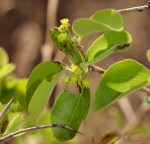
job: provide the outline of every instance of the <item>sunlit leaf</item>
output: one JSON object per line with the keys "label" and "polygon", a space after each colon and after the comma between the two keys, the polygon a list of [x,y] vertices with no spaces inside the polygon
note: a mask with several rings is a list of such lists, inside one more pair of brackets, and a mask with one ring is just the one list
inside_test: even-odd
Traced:
{"label": "sunlit leaf", "polygon": [[75,34],[76,34],[81,37],[85,36],[92,33],[100,32],[111,31],[109,30],[117,31],[121,31],[123,28],[123,24],[121,16],[116,10],[111,9],[107,9],[105,10],[99,11],[97,12],[88,19],[89,18],[81,18],[74,21],[72,28]]}
{"label": "sunlit leaf", "polygon": [[40,84],[35,91],[30,101],[28,108],[28,115],[26,123],[29,126],[35,125],[38,121],[44,108],[48,101],[54,88],[56,83],[58,79],[62,74],[65,71],[61,71],[61,72],[54,74],[53,73],[53,77],[52,75],[51,78],[50,82],[49,79],[46,79],[40,83]]}
{"label": "sunlit leaf", "polygon": [[27,84],[27,89],[26,93],[27,105],[28,105],[34,93],[40,84],[46,79],[50,82],[52,80],[52,76],[57,73],[62,72],[60,71],[64,70],[64,65],[58,62],[52,61],[45,61],[47,62],[43,62],[41,63],[35,67],[30,75],[29,80]]}
{"label": "sunlit leaf", "polygon": [[0,78],[7,76],[9,74],[15,70],[16,66],[15,65],[10,63],[11,64],[7,64],[0,69]]}
{"label": "sunlit leaf", "polygon": [[124,50],[125,48],[129,46],[131,42],[131,38],[130,34],[124,31],[118,32],[112,31],[104,34],[94,41],[94,42],[89,48],[86,54],[86,62],[89,63],[93,63],[99,61],[109,55],[116,51]]}
{"label": "sunlit leaf", "polygon": [[109,105],[113,102],[126,95],[138,89],[150,84],[150,71],[141,64],[135,61],[130,59],[127,59],[116,63],[109,68],[104,74],[97,88],[95,95],[94,107],[95,111],[98,110],[99,110]]}

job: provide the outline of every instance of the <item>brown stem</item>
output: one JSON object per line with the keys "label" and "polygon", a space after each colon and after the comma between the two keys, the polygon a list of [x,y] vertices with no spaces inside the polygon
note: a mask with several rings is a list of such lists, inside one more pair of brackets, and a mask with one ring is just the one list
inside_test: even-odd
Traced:
{"label": "brown stem", "polygon": [[118,12],[126,12],[135,11],[142,12],[143,10],[150,9],[150,1],[148,1],[146,5],[142,6],[135,7],[123,9],[118,10]]}
{"label": "brown stem", "polygon": [[2,118],[10,106],[14,100],[15,97],[13,97],[4,108],[2,111],[1,113],[0,111],[0,120]]}
{"label": "brown stem", "polygon": [[0,137],[0,143],[3,142],[5,142],[11,139],[17,135],[20,134],[30,131],[41,129],[48,128],[62,128],[78,133],[83,135],[85,135],[72,128],[68,126],[61,124],[52,124],[50,125],[43,125],[39,126],[31,127],[16,131],[17,132],[13,132],[7,135]]}
{"label": "brown stem", "polygon": [[104,74],[105,70],[95,65],[90,65],[89,68],[92,72],[93,71],[103,74]]}

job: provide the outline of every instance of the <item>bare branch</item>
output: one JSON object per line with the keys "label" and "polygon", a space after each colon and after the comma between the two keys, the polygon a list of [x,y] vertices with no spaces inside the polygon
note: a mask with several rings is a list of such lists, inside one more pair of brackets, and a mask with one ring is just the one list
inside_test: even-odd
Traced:
{"label": "bare branch", "polygon": [[2,118],[10,106],[14,100],[15,96],[8,102],[8,103],[4,108],[2,111],[1,113],[0,111],[0,120]]}
{"label": "bare branch", "polygon": [[105,70],[95,65],[90,65],[89,67],[90,71],[94,71],[99,73],[104,74]]}
{"label": "bare branch", "polygon": [[118,10],[118,12],[125,12],[136,11],[141,12],[147,9],[150,9],[150,1],[148,1],[146,5],[142,6],[135,7],[123,9]]}
{"label": "bare branch", "polygon": [[74,132],[77,133],[78,133],[83,135],[85,135],[80,132],[68,126],[61,124],[53,124],[49,125],[44,125],[32,127],[27,128],[20,130],[17,131],[4,136],[0,137],[0,143],[3,142],[7,141],[11,139],[17,135],[20,134],[31,131],[40,129],[51,128],[63,128]]}

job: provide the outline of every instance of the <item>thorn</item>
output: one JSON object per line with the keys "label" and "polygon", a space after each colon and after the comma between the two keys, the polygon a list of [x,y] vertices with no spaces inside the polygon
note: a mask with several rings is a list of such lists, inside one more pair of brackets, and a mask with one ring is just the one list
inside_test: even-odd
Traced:
{"label": "thorn", "polygon": [[64,128],[71,131],[78,133],[82,135],[84,135],[84,134],[68,126],[64,124],[52,124],[52,127],[59,128]]}
{"label": "thorn", "polygon": [[1,113],[0,111],[0,120],[2,118],[12,103],[14,101],[15,97],[15,95],[7,104],[3,109]]}

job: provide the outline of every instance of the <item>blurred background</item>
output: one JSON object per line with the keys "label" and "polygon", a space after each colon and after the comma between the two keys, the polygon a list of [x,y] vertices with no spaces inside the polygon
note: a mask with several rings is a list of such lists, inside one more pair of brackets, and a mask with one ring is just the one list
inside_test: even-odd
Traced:
{"label": "blurred background", "polygon": [[[147,0],[126,0],[122,1],[118,0],[0,0],[0,44],[7,52],[11,62],[16,65],[16,69],[14,73],[18,78],[28,78],[29,75],[34,67],[39,63],[46,60],[52,60],[63,61],[64,63],[68,63],[68,58],[54,46],[49,36],[48,32],[51,27],[58,26],[61,18],[69,18],[71,24],[76,19],[82,17],[90,17],[95,12],[99,10],[108,8],[119,9],[143,5],[147,4]],[[88,116],[81,126],[79,131],[85,134],[84,136],[78,134],[73,141],[63,143],[100,144],[106,144],[101,142],[115,136],[120,137],[120,141],[124,141],[124,139],[142,140],[140,144],[145,144],[150,142],[150,140],[148,136],[150,127],[150,120],[149,115],[150,113],[148,104],[144,101],[146,94],[142,92],[138,91],[125,98],[123,98],[111,106],[99,112],[93,112],[93,105],[91,105],[91,110]],[[124,52],[118,52],[96,64],[105,69],[106,69],[112,64],[120,60],[127,58],[135,59],[147,67],[150,68],[146,55],[147,50],[150,48],[150,10],[146,10],[142,12],[126,12],[122,13],[125,29],[131,34],[133,41],[130,49]],[[45,142],[37,140],[39,138],[35,137],[25,137],[24,143],[19,140],[8,142],[10,143],[25,144],[42,144],[59,143],[51,136],[48,138],[53,140]],[[91,89],[93,98],[95,90],[101,76],[101,75],[95,72],[89,76],[92,82]],[[134,128],[137,124],[143,133],[132,137],[128,133],[124,136],[123,130],[130,128]],[[82,44],[85,50],[89,47],[91,43],[98,35],[90,35],[83,39]],[[52,106],[56,95],[64,88],[59,83],[53,92],[53,96],[50,101],[50,107]],[[142,139],[146,139],[144,143]]]}

